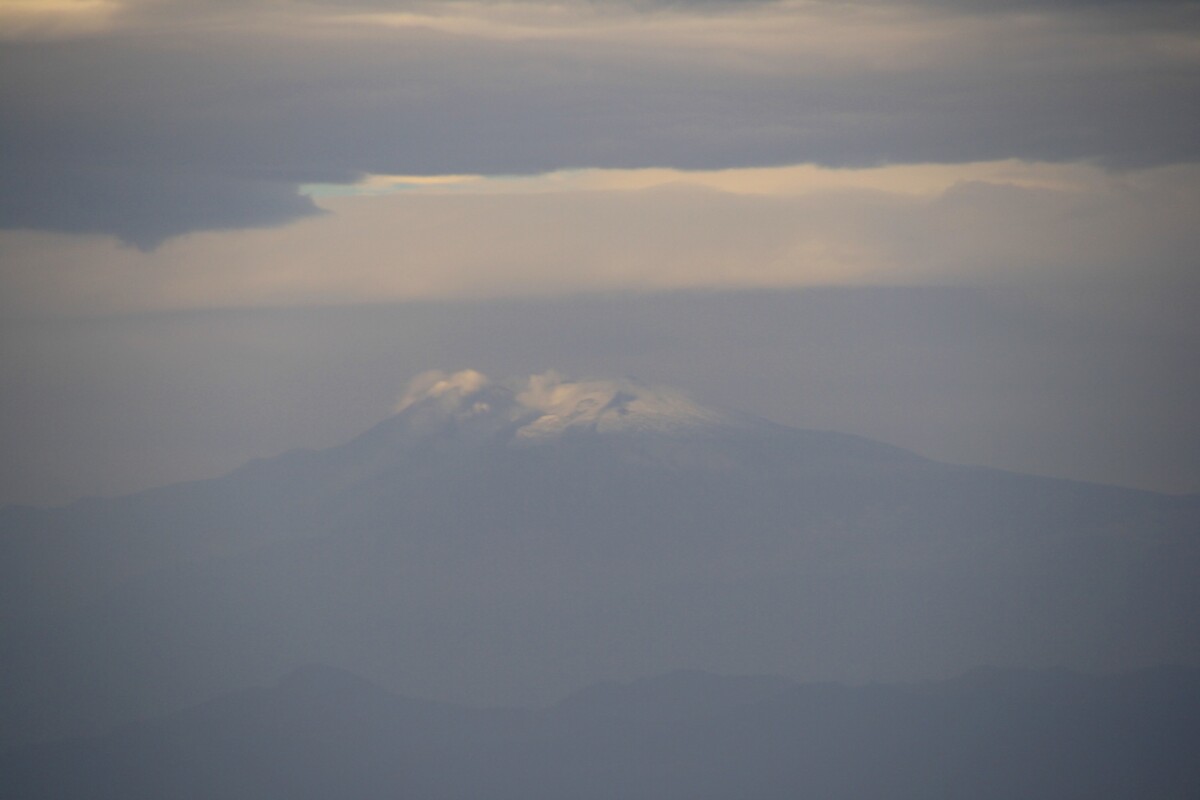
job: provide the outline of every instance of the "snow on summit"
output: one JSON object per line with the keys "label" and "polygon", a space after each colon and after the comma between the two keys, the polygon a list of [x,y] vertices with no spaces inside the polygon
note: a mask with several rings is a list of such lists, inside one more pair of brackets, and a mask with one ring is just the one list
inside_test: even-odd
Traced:
{"label": "snow on summit", "polygon": [[680,392],[666,388],[646,386],[631,380],[609,380],[567,381],[553,371],[529,377],[515,397],[521,408],[536,412],[538,416],[518,430],[517,436],[534,438],[555,435],[570,427],[588,427],[598,431],[649,430],[666,430],[723,423],[722,415],[697,405]]}
{"label": "snow on summit", "polygon": [[647,385],[631,379],[605,380],[570,380],[552,370],[522,379],[493,382],[475,369],[452,373],[434,371],[423,373],[410,382],[396,408],[397,412],[433,409],[456,421],[490,416],[518,426],[513,438],[528,441],[554,437],[570,429],[584,429],[599,432],[669,432],[707,426],[726,424],[730,421],[724,414],[700,406],[680,391],[664,387]]}

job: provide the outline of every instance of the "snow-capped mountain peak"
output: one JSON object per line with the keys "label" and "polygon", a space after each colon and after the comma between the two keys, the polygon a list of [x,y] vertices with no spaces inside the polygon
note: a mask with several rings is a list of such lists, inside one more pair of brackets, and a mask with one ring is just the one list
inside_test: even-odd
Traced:
{"label": "snow-capped mountain peak", "polygon": [[494,382],[476,370],[465,370],[453,373],[435,371],[424,373],[410,383],[397,406],[397,412],[427,413],[461,422],[483,418],[516,426],[514,441],[534,441],[558,436],[570,429],[584,429],[596,432],[679,432],[700,427],[726,424],[731,420],[722,413],[701,406],[679,391],[661,386],[650,386],[628,378],[613,380],[571,380],[552,370],[520,379]]}

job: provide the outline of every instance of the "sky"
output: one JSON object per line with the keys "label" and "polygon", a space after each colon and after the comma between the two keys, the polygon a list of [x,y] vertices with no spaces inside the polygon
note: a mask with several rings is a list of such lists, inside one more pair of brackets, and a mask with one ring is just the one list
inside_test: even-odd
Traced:
{"label": "sky", "polygon": [[1105,0],[898,1],[618,0],[436,2],[373,0],[0,0],[0,449],[0,503],[54,503],[220,474],[251,458],[338,443],[389,414],[408,380],[425,370],[474,368],[498,377],[554,370],[581,377],[633,376],[788,424],[861,433],[940,459],[1172,492],[1200,492],[1200,2]]}

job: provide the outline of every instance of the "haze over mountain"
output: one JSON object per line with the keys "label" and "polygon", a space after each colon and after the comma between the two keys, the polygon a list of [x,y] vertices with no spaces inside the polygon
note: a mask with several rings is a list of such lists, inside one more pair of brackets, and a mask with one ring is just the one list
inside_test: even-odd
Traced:
{"label": "haze over mountain", "polygon": [[1200,497],[1166,495],[937,463],[891,446],[841,434],[787,428],[747,415],[704,408],[677,391],[626,380],[568,380],[553,373],[500,382],[468,371],[425,374],[413,382],[394,415],[344,445],[253,462],[219,479],[164,487],[123,498],[88,500],[53,509],[8,508],[0,512],[0,643],[8,661],[0,690],[1,741],[9,743],[91,732],[267,681],[309,662],[334,664],[409,696],[477,704],[546,704],[595,681],[632,678],[681,668],[850,682],[948,677],[978,665],[1124,670],[1164,663],[1200,664]]}

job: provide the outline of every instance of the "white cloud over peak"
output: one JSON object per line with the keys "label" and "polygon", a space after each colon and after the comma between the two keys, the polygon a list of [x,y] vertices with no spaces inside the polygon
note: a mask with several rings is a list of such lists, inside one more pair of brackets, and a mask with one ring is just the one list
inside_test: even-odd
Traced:
{"label": "white cloud over peak", "polygon": [[488,378],[478,371],[467,369],[450,374],[437,369],[423,372],[410,381],[395,408],[395,412],[400,412],[417,403],[430,399],[436,399],[452,408],[456,408],[466,396],[475,394],[488,384]]}

